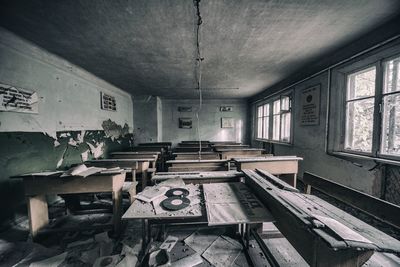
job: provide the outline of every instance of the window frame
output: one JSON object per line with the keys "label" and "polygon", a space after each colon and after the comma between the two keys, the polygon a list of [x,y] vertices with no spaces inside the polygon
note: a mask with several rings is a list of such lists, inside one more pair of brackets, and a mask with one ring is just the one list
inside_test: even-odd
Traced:
{"label": "window frame", "polygon": [[[255,110],[256,114],[255,118],[256,120],[254,125],[255,139],[256,141],[272,143],[280,144],[285,145],[293,145],[293,131],[294,105],[293,103],[294,99],[293,94],[294,96],[294,90],[292,89],[282,93],[269,97],[263,101],[255,105]],[[268,138],[258,138],[258,121],[261,117],[258,117],[258,108],[265,105],[269,105],[269,117]],[[277,100],[281,101],[279,102],[280,108],[279,115],[274,115],[279,117],[279,140],[273,140],[273,130],[274,132],[273,121],[274,123],[273,103]],[[288,113],[290,114],[290,132],[289,141],[282,141],[282,115]],[[289,107],[288,111],[282,112],[282,97],[289,97]]]}
{"label": "window frame", "polygon": [[[384,93],[384,73],[385,63],[396,58],[400,57],[400,42],[390,47],[383,48],[373,54],[371,53],[360,58],[353,60],[345,65],[338,66],[331,70],[330,80],[331,86],[329,100],[330,98],[329,108],[330,112],[328,119],[329,128],[327,134],[327,152],[338,156],[353,157],[363,159],[370,159],[396,165],[400,164],[400,155],[393,155],[383,154],[383,143],[384,105],[383,100],[386,95],[396,94],[395,92],[391,93]],[[350,75],[359,71],[374,66],[376,67],[374,106],[372,142],[372,147],[371,152],[364,152],[346,149],[345,150],[346,118],[347,79]]]}

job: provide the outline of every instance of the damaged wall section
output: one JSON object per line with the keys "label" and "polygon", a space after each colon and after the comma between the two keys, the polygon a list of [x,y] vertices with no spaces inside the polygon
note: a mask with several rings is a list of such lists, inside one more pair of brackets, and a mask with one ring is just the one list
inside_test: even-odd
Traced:
{"label": "damaged wall section", "polygon": [[[133,143],[132,135],[133,123],[133,108],[131,95],[72,64],[18,37],[4,29],[0,27],[0,83],[28,89],[36,92],[38,96],[38,114],[19,113],[9,111],[0,113],[0,207],[2,211],[0,215],[0,222],[15,215],[18,207],[25,209],[23,202],[24,198],[20,179],[9,179],[10,176],[26,173],[47,170],[64,169],[70,165],[89,159],[107,156],[110,151],[128,150]],[[101,91],[113,96],[116,98],[117,111],[110,111],[101,109]]]}

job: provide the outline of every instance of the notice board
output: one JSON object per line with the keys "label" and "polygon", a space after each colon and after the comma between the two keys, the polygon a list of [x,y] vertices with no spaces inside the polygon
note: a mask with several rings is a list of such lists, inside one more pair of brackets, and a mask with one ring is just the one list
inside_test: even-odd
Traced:
{"label": "notice board", "polygon": [[316,85],[302,90],[301,95],[301,111],[300,115],[301,125],[317,125],[319,124],[320,104],[320,85]]}

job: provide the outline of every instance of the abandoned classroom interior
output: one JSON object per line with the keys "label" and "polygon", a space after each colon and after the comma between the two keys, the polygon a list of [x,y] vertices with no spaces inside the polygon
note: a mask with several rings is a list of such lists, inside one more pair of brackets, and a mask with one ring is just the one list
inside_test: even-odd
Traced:
{"label": "abandoned classroom interior", "polygon": [[368,266],[400,266],[400,1],[396,0],[249,0],[245,1],[209,0],[24,1],[20,0],[1,0],[0,8],[0,266]]}

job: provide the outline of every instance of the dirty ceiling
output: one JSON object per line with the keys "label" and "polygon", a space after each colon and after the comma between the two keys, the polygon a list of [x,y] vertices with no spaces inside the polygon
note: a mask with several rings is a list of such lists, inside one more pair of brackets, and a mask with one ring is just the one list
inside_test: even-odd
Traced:
{"label": "dirty ceiling", "polygon": [[[134,95],[150,94],[166,97],[193,98],[198,96],[195,79],[195,8],[192,0],[84,1],[31,1],[12,0],[0,2],[0,25],[45,49],[60,56]],[[396,0],[307,0],[276,1],[254,0],[240,1],[202,0],[199,5],[203,22],[201,29],[201,47],[204,58],[202,76],[203,96],[207,98],[224,98],[249,97],[280,81],[304,67],[305,63],[313,61],[351,42],[399,14],[400,2]]]}

